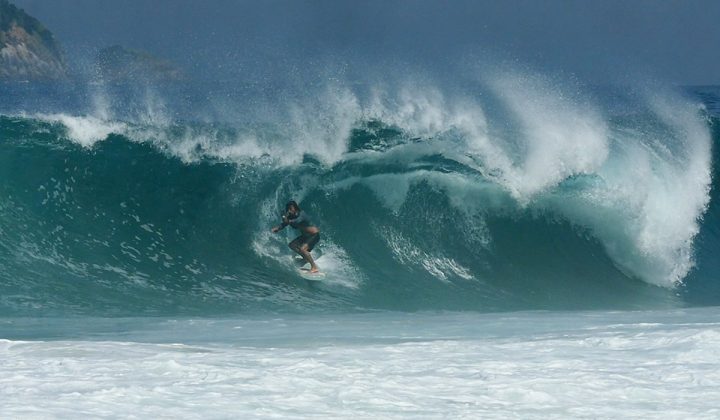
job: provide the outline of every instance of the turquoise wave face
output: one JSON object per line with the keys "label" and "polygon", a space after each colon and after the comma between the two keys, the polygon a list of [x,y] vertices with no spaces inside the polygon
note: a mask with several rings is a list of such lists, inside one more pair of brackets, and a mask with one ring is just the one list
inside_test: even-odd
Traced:
{"label": "turquoise wave face", "polygon": [[[0,116],[0,312],[4,314],[219,314],[231,312],[393,310],[467,310],[494,311],[528,309],[648,308],[690,304],[718,304],[717,267],[717,189],[711,186],[711,145],[718,140],[717,124],[683,102],[653,101],[643,112],[610,118],[534,92],[541,103],[523,102],[506,85],[495,98],[503,106],[485,107],[435,98],[406,98],[403,104],[376,99],[368,106],[346,92],[334,93],[332,104],[298,115],[281,124],[228,124],[117,120],[103,117],[59,114]],[[309,284],[296,275],[287,244],[294,236],[290,229],[274,236],[269,230],[289,199],[297,199],[323,230],[318,263],[328,276],[323,284]]]}

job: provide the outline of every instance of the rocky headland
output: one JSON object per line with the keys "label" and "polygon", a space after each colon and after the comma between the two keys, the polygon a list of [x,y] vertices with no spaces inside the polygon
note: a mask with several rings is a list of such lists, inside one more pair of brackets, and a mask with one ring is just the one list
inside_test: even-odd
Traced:
{"label": "rocky headland", "polygon": [[51,32],[36,19],[12,4],[7,0],[0,0],[0,80],[52,80],[65,78],[67,74],[67,65],[62,50]]}

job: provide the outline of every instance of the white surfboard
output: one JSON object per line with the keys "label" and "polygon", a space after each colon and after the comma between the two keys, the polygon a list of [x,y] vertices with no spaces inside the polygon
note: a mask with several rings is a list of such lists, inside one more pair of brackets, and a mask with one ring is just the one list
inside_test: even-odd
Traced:
{"label": "white surfboard", "polygon": [[300,276],[308,280],[313,281],[322,281],[326,277],[325,273],[319,271],[314,273],[309,271],[309,269],[302,268],[297,270]]}

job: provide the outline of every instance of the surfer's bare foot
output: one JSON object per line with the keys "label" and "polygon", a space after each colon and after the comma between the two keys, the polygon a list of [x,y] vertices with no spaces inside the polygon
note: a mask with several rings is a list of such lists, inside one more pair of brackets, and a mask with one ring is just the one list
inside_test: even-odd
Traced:
{"label": "surfer's bare foot", "polygon": [[315,273],[319,272],[319,270],[317,266],[313,267],[310,270],[311,273]]}

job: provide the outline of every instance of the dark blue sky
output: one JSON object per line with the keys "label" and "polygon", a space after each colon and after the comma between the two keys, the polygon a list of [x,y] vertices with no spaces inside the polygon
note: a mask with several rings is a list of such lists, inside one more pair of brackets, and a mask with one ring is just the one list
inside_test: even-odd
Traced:
{"label": "dark blue sky", "polygon": [[230,78],[319,70],[330,65],[351,67],[356,72],[363,66],[381,69],[388,65],[444,71],[445,67],[456,67],[473,60],[511,60],[542,71],[568,73],[592,83],[610,83],[646,74],[676,84],[720,84],[720,0],[691,0],[673,1],[625,0],[571,1],[567,0],[451,1],[364,1],[114,0],[10,0],[39,19],[53,31],[71,57],[88,56],[98,48],[114,44],[143,49],[171,58],[195,73]]}

